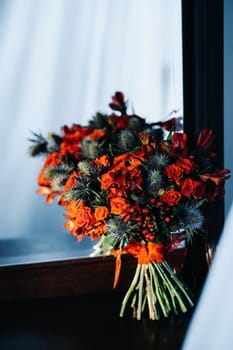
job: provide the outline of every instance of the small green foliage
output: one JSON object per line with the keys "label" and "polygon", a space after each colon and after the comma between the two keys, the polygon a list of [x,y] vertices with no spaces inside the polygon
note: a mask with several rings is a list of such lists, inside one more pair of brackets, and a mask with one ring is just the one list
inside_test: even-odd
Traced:
{"label": "small green foliage", "polygon": [[44,174],[51,182],[51,188],[52,188],[54,192],[58,192],[62,191],[64,186],[66,182],[69,177],[69,172],[68,172],[66,167],[61,165],[54,167],[47,167],[44,172]]}
{"label": "small green foliage", "polygon": [[90,127],[94,129],[103,129],[107,127],[107,120],[108,116],[105,114],[103,114],[99,112],[97,112],[95,116],[93,116],[89,123]]}
{"label": "small green foliage", "polygon": [[99,150],[99,146],[97,142],[87,137],[85,137],[81,142],[81,149],[84,159],[93,160],[98,156],[100,151]]}
{"label": "small green foliage", "polygon": [[31,142],[32,142],[32,146],[30,146],[29,151],[29,155],[33,157],[39,155],[48,153],[48,147],[47,149],[48,143],[48,141],[41,135],[43,134],[38,134],[34,132],[32,132],[34,138],[28,140]]}
{"label": "small green foliage", "polygon": [[126,152],[127,152],[134,149],[137,143],[137,139],[134,133],[127,129],[123,130],[122,130],[119,135],[119,142],[118,146],[121,151]]}

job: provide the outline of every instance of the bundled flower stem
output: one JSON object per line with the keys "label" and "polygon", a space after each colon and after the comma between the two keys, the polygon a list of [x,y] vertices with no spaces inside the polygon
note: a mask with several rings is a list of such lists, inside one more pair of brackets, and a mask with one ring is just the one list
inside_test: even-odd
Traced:
{"label": "bundled flower stem", "polygon": [[147,123],[145,119],[135,114],[128,114],[126,101],[122,92],[116,92],[109,106],[113,112],[109,114],[98,113],[84,126],[77,124],[62,127],[61,134],[50,133],[47,138],[35,132],[30,149],[31,156],[41,155],[46,158],[38,177],[38,193],[45,195],[47,203],[52,203],[55,197],[64,209],[66,221],[64,225],[79,242],[87,235],[92,240],[98,240],[92,255],[113,254],[116,258],[116,269],[114,283],[116,288],[120,274],[122,254],[130,254],[139,261],[130,287],[124,298],[120,312],[121,317],[125,314],[125,310],[130,301],[134,317],[140,319],[144,310],[148,310],[150,319],[156,320],[162,317],[167,317],[172,313],[183,313],[193,305],[191,293],[175,271],[174,266],[168,265],[169,256],[188,241],[191,243],[194,234],[205,234],[206,211],[208,203],[222,199],[224,195],[224,185],[230,174],[229,169],[219,169],[216,163],[216,153],[213,147],[213,136],[212,130],[203,129],[197,139],[195,146],[190,147],[187,133],[182,131],[181,117],[174,117],[166,121]]}
{"label": "bundled flower stem", "polygon": [[146,303],[148,304],[149,316],[150,320],[159,320],[162,315],[167,318],[172,311],[176,314],[180,312],[185,313],[187,310],[187,305],[192,307],[193,303],[190,291],[187,290],[187,288],[176,275],[167,262],[160,263],[160,264],[152,262],[148,264],[137,264],[137,266],[133,280],[123,300],[120,312],[120,317],[124,316],[125,309],[130,298],[132,299],[131,306],[133,309],[133,315],[139,320],[141,319],[141,315],[144,310]]}

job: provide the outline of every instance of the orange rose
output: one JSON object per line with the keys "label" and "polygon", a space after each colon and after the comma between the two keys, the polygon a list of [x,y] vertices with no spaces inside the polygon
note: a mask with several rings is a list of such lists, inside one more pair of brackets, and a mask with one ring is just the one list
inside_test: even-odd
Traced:
{"label": "orange rose", "polygon": [[112,214],[119,215],[121,214],[127,209],[128,205],[125,199],[120,197],[115,197],[110,200],[111,212]]}
{"label": "orange rose", "polygon": [[111,173],[106,173],[102,175],[101,180],[101,189],[107,189],[112,185],[114,181],[113,182],[113,177],[109,174]]}
{"label": "orange rose", "polygon": [[75,222],[78,227],[82,227],[92,225],[93,221],[93,219],[91,213],[91,209],[88,207],[81,204],[77,206],[75,221]]}
{"label": "orange rose", "polygon": [[182,194],[186,196],[187,197],[191,196],[194,192],[196,188],[196,181],[195,181],[190,178],[186,178],[182,184],[181,189]]}
{"label": "orange rose", "polygon": [[98,220],[103,220],[108,216],[109,212],[108,208],[105,206],[100,206],[102,207],[97,207],[95,210],[94,215],[96,219],[96,220],[100,221]]}
{"label": "orange rose", "polygon": [[182,196],[180,193],[181,192],[176,191],[172,189],[171,189],[167,191],[161,196],[161,200],[166,203],[170,206],[177,205],[180,200]]}

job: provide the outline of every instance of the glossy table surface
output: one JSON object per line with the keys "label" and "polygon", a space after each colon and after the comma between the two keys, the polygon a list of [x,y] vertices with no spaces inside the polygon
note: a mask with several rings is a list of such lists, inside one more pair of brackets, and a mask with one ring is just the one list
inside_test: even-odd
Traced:
{"label": "glossy table surface", "polygon": [[64,350],[121,349],[148,350],[152,349],[165,350],[177,350],[181,348],[184,337],[191,315],[187,314],[180,316],[175,316],[168,320],[150,321],[145,317],[140,321],[134,320],[130,314],[126,314],[124,318],[120,318],[118,315],[123,295],[118,292],[114,291],[111,293],[91,294],[82,296],[64,297],[42,300],[7,302],[1,304],[0,333],[0,350]]}

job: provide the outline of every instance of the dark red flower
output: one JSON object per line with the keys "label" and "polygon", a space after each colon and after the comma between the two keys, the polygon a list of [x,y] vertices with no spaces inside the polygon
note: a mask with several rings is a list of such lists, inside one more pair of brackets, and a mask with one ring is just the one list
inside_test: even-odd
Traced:
{"label": "dark red flower", "polygon": [[187,144],[187,134],[185,133],[174,133],[172,137],[172,143],[170,146],[170,150],[172,155],[176,157],[185,157],[187,153],[188,149]]}
{"label": "dark red flower", "polygon": [[118,129],[123,129],[127,127],[129,119],[128,116],[124,115],[118,116],[114,114],[108,116],[108,124],[110,124],[112,126],[113,130]]}
{"label": "dark red flower", "polygon": [[225,191],[224,187],[224,183],[220,183],[217,187],[213,182],[208,182],[206,185],[206,189],[207,187],[206,193],[211,201],[213,201],[219,198],[220,199],[222,199],[224,197]]}
{"label": "dark red flower", "polygon": [[194,199],[201,199],[205,197],[206,193],[206,187],[205,183],[197,181],[195,181],[195,189],[193,195]]}
{"label": "dark red flower", "polygon": [[109,103],[110,108],[114,110],[119,111],[122,113],[126,113],[126,104],[124,100],[124,94],[121,92],[116,92],[114,96],[112,96],[112,101],[113,102]]}
{"label": "dark red flower", "polygon": [[156,125],[168,131],[182,131],[183,129],[183,123],[182,125],[183,118],[181,117],[174,117],[172,118],[167,120],[163,122],[156,122],[152,124],[155,125]]}
{"label": "dark red flower", "polygon": [[197,140],[197,145],[200,150],[204,153],[208,154],[209,156],[214,157],[215,155],[215,153],[211,150],[213,143],[213,139],[212,130],[209,130],[205,128],[201,131]]}
{"label": "dark red flower", "polygon": [[230,176],[231,175],[226,175],[230,173],[230,170],[228,169],[222,169],[214,173],[206,173],[202,175],[200,175],[200,178],[205,182],[209,180],[213,182],[218,186],[221,182],[223,182],[229,178]]}
{"label": "dark red flower", "polygon": [[182,131],[183,128],[182,123],[183,118],[181,117],[174,117],[166,121],[161,123],[161,127],[168,131]]}
{"label": "dark red flower", "polygon": [[182,194],[187,197],[190,197],[194,192],[196,188],[196,181],[195,181],[190,178],[186,178],[182,184],[181,189]]}

